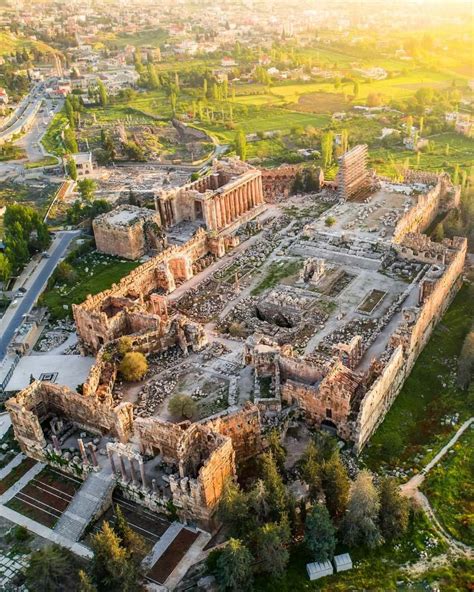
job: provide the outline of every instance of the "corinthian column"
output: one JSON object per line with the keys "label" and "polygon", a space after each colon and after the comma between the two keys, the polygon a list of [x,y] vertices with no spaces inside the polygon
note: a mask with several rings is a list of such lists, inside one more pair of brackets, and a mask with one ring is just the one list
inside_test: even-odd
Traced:
{"label": "corinthian column", "polygon": [[223,225],[222,220],[222,214],[221,209],[220,198],[216,196],[213,200],[216,212],[217,228],[219,230],[221,229]]}
{"label": "corinthian column", "polygon": [[257,199],[257,203],[260,204],[264,202],[263,189],[262,177],[260,175],[257,179],[257,186],[258,194],[257,192],[258,197]]}

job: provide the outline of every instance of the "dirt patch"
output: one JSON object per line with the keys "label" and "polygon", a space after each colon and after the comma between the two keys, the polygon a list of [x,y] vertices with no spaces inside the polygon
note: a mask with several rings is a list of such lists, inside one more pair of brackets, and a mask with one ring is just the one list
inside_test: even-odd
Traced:
{"label": "dirt patch", "polygon": [[321,93],[316,92],[303,95],[299,98],[298,103],[291,105],[291,109],[301,112],[308,113],[332,113],[347,110],[348,104],[342,93]]}
{"label": "dirt patch", "polygon": [[154,565],[147,575],[147,578],[152,581],[163,585],[164,583],[176,567],[191,546],[198,537],[198,533],[193,532],[186,529],[182,529],[167,549]]}

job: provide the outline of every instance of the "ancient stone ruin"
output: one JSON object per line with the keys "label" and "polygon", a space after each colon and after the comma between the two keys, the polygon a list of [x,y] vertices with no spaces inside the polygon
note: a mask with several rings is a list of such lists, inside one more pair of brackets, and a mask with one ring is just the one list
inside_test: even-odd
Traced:
{"label": "ancient stone ruin", "polygon": [[[217,527],[216,510],[225,480],[236,476],[236,468],[264,450],[267,430],[275,427],[283,432],[290,419],[312,429],[329,429],[359,454],[391,406],[433,330],[461,284],[468,242],[462,237],[435,243],[422,234],[439,213],[459,205],[459,188],[452,185],[448,176],[408,172],[402,184],[366,174],[364,146],[342,156],[338,190],[328,183],[315,195],[292,195],[286,190],[293,172],[280,170],[281,184],[263,197],[262,176],[268,185],[270,177],[237,160],[215,163],[209,175],[177,190],[157,195],[155,212],[142,219],[135,209],[117,210],[95,224],[99,234],[109,223],[130,238],[128,225],[119,230],[124,216],[134,220],[130,227],[141,239],[124,238],[130,256],[145,248],[157,253],[111,288],[72,307],[81,351],[96,358],[86,381],[77,392],[50,382],[36,381],[6,403],[23,453],[85,477],[107,462],[123,495],[160,513],[172,503],[180,519],[212,531]],[[120,371],[125,336],[127,350],[145,355],[149,365],[145,375],[135,383],[126,383]],[[178,235],[182,223],[199,225],[179,241],[150,245],[148,221]],[[192,401],[192,413],[174,416],[168,401],[178,395]],[[288,212],[296,209],[300,214],[294,219]]]}

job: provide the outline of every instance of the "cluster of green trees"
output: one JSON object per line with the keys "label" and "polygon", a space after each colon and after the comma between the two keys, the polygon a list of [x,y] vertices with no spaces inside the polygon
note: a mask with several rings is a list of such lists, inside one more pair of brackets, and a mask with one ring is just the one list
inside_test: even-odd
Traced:
{"label": "cluster of green trees", "polygon": [[101,214],[111,210],[112,206],[106,200],[98,199],[94,199],[89,202],[83,204],[80,200],[76,200],[66,213],[66,220],[69,225],[75,226],[83,222],[91,221],[96,217]]}
{"label": "cluster of green trees", "polygon": [[303,539],[307,551],[314,561],[324,561],[333,558],[338,541],[350,547],[363,546],[372,549],[386,542],[392,542],[404,533],[408,525],[409,513],[406,501],[401,495],[395,479],[384,479],[377,488],[370,472],[362,470],[352,483],[340,456],[336,441],[324,434],[317,434],[310,443],[300,463],[301,476],[308,487],[308,499],[297,504],[285,486],[285,450],[281,443],[279,433],[275,431],[269,434],[269,451],[261,456],[258,471],[259,477],[250,489],[245,491],[232,481],[227,482],[219,507],[219,515],[230,537],[227,546],[209,555],[208,568],[215,576],[220,590],[240,591],[252,589],[253,577],[258,574],[277,579],[285,572],[290,557],[289,550],[292,542]]}
{"label": "cluster of green trees", "polygon": [[91,547],[94,554],[88,570],[84,569],[70,551],[54,545],[46,547],[32,553],[25,575],[25,584],[30,592],[141,592],[145,590],[144,580],[140,565],[147,551],[143,539],[129,527],[118,505],[116,506],[114,526],[105,521],[102,527],[91,539]]}
{"label": "cluster of green trees", "polygon": [[269,578],[277,578],[284,573],[289,559],[288,547],[291,539],[291,528],[290,515],[295,513],[295,503],[288,494],[278,467],[278,457],[270,452],[261,456],[258,469],[260,477],[248,492],[243,491],[232,481],[227,481],[219,507],[219,516],[226,527],[231,538],[228,543],[222,550],[214,551],[208,559],[208,567],[215,576],[221,590],[243,591],[252,589],[254,573],[266,574]]}
{"label": "cluster of green trees", "polygon": [[412,96],[405,99],[394,99],[389,103],[393,108],[406,113],[419,116],[423,116],[428,107],[430,112],[427,116],[427,128],[424,133],[428,134],[443,131],[449,128],[444,119],[444,113],[447,111],[457,110],[460,102],[463,97],[454,80],[450,88],[440,90],[427,87],[420,88]]}
{"label": "cluster of green trees", "polygon": [[13,272],[14,273],[18,271],[26,264],[33,253],[44,250],[50,245],[51,241],[47,226],[33,208],[16,203],[7,206],[5,212],[3,220],[4,230],[4,240],[5,249],[4,253],[0,253],[0,278],[6,282]]}

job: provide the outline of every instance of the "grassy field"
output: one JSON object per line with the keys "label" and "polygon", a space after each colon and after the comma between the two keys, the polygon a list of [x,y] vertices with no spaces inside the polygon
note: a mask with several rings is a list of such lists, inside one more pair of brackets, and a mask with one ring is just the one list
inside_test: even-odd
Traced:
{"label": "grassy field", "polygon": [[415,169],[433,171],[446,171],[452,173],[456,165],[459,165],[467,170],[474,166],[474,139],[463,136],[454,132],[447,132],[441,134],[433,135],[429,139],[433,146],[431,150],[419,153],[419,157],[412,151],[399,148],[371,148],[370,153],[370,165],[377,170],[377,174],[393,176],[399,166],[408,161],[411,167]]}
{"label": "grassy field", "polygon": [[42,303],[48,307],[53,318],[64,318],[71,315],[71,304],[78,304],[84,301],[88,294],[94,295],[109,288],[132,270],[139,265],[139,262],[122,260],[94,252],[83,256],[72,264],[76,274],[72,282],[58,283],[53,287],[48,288],[41,297]]}
{"label": "grassy field", "polygon": [[[400,568],[408,562],[414,562],[419,558],[421,553],[426,553],[430,556],[438,555],[446,550],[444,543],[438,540],[422,513],[417,513],[412,516],[410,526],[405,536],[395,544],[387,544],[373,551],[362,548],[351,549],[350,552],[354,566],[353,570],[326,577],[314,582],[309,582],[305,565],[313,560],[302,546],[293,549],[287,571],[281,580],[277,581],[264,577],[258,578],[253,588],[256,592],[293,592],[306,590],[330,592],[365,591],[384,592],[407,589],[408,582],[415,580]],[[449,576],[449,581],[469,582],[467,574],[461,576],[455,572]],[[346,552],[347,548],[340,547],[336,550],[336,554]]]}
{"label": "grassy field", "polygon": [[103,44],[121,48],[127,45],[132,45],[136,47],[141,47],[145,46],[158,47],[167,39],[168,35],[166,31],[162,29],[152,29],[148,30],[144,30],[136,33],[126,34],[128,33],[122,33],[118,35],[113,33],[107,33],[100,39]]}
{"label": "grassy field", "polygon": [[[16,202],[33,207],[44,216],[58,188],[58,184],[46,184],[43,186],[35,186],[5,181],[0,185],[0,208]],[[0,237],[2,234],[0,229]]]}
{"label": "grassy field", "polygon": [[60,135],[68,123],[67,116],[62,112],[58,112],[53,118],[42,140],[42,143],[44,147],[48,152],[57,156],[62,156],[65,152],[64,144]]}
{"label": "grassy field", "polygon": [[54,165],[57,164],[57,159],[52,156],[48,156],[36,161],[29,162],[24,165],[26,169],[33,169],[41,167]]}
{"label": "grassy field", "polygon": [[272,288],[278,284],[284,279],[296,274],[302,267],[302,260],[294,260],[292,261],[272,262],[264,278],[252,291],[252,295],[258,295],[268,288]]}
{"label": "grassy field", "polygon": [[464,338],[472,324],[472,302],[474,290],[472,286],[464,285],[434,331],[429,342],[419,357],[410,375],[390,410],[363,453],[362,459],[371,469],[376,470],[384,466],[393,468],[402,466],[420,469],[430,459],[459,427],[450,425],[441,419],[459,412],[459,424],[472,414],[473,396],[455,387],[457,360]]}
{"label": "grassy field", "polygon": [[468,429],[444,458],[429,474],[422,487],[430,502],[440,522],[453,537],[469,545],[474,545],[474,429]]}
{"label": "grassy field", "polygon": [[[295,128],[304,128],[308,126],[318,127],[323,127],[328,124],[329,118],[323,115],[300,113],[279,108],[267,107],[249,106],[246,113],[237,113],[234,117],[234,127],[242,130],[247,134],[262,132],[278,131],[283,134],[288,133]],[[216,124],[204,122],[199,126],[214,134],[217,138],[223,142],[231,143],[235,140],[236,133],[236,129],[229,129],[220,124]]]}
{"label": "grassy field", "polygon": [[54,48],[41,41],[16,37],[14,34],[4,31],[0,32],[0,55],[15,53],[18,50],[26,49],[31,50],[35,49],[43,53],[58,53]]}

